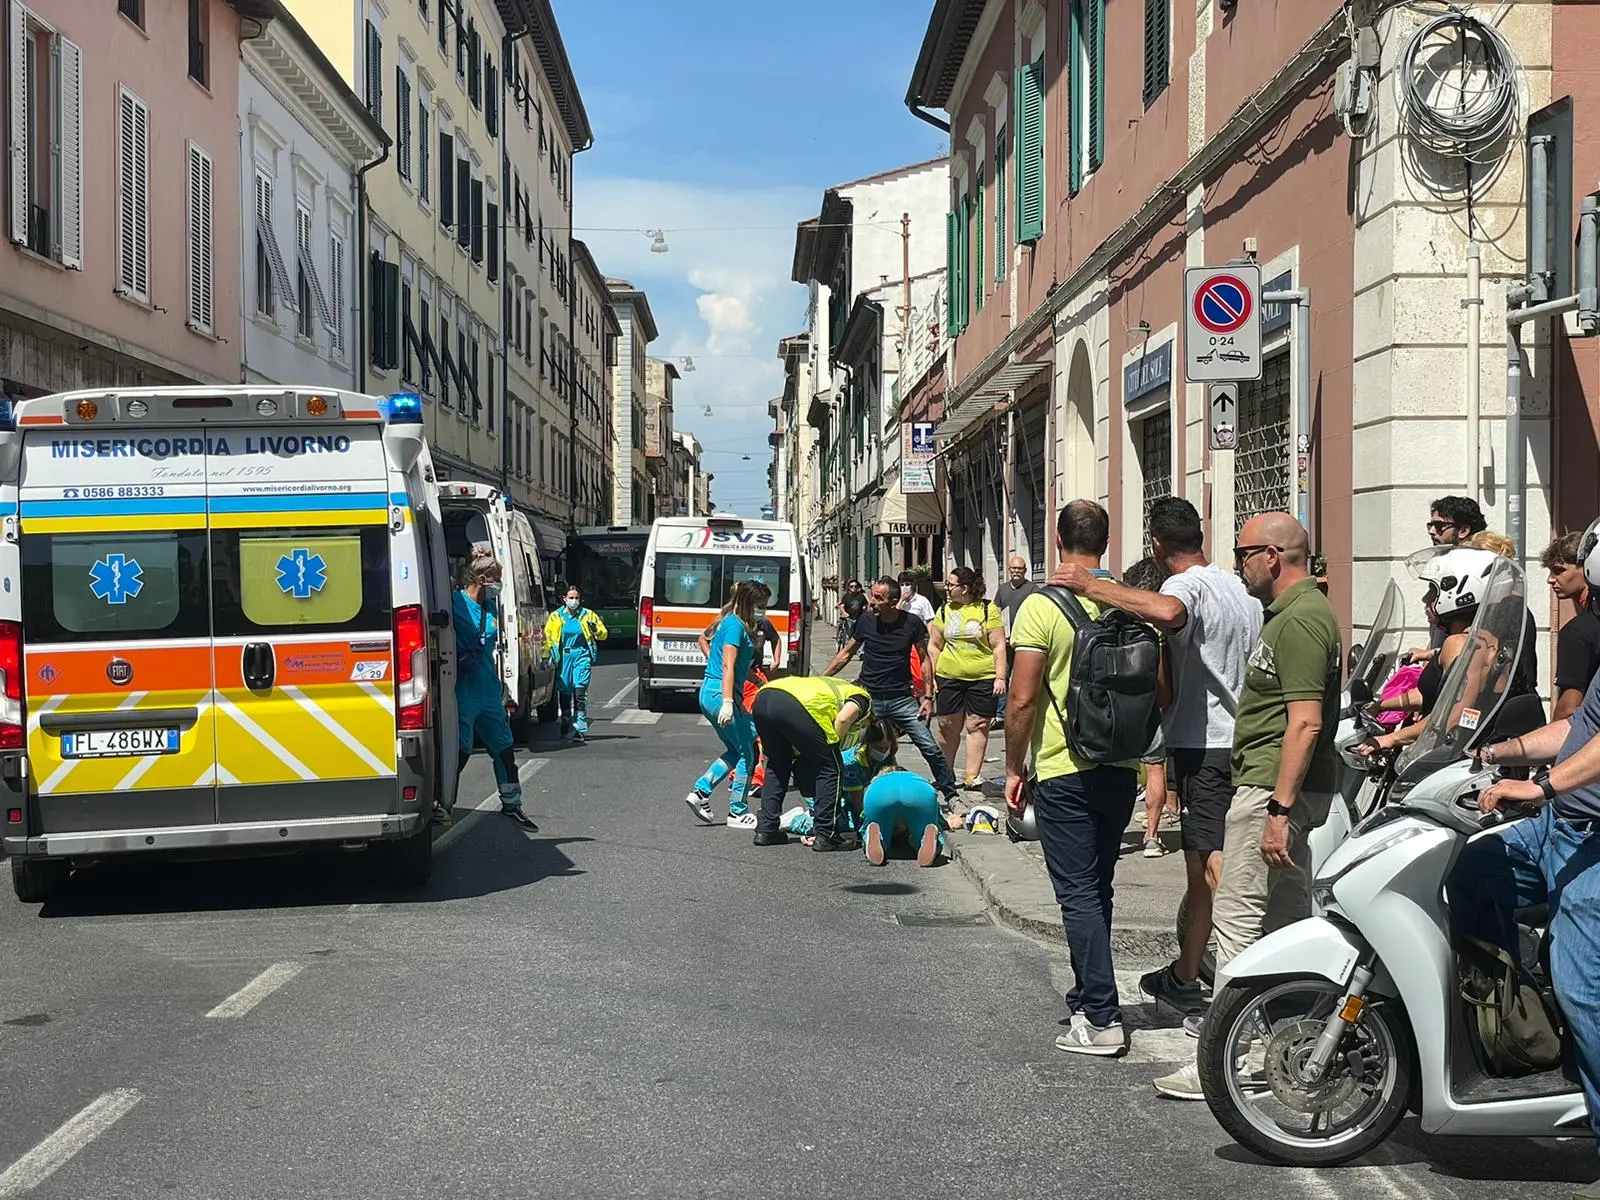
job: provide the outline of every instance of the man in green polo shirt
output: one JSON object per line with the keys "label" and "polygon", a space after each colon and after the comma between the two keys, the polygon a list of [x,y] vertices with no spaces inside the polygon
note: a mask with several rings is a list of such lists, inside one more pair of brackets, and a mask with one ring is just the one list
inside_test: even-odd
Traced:
{"label": "man in green polo shirt", "polygon": [[1266,933],[1310,914],[1309,848],[1304,835],[1325,821],[1335,781],[1334,739],[1338,720],[1341,650],[1340,630],[1333,608],[1310,575],[1307,531],[1291,516],[1279,513],[1255,517],[1240,531],[1234,559],[1249,591],[1267,606],[1261,641],[1251,654],[1236,717],[1232,767],[1236,793],[1228,818],[1216,921],[1218,971],[1225,974],[1227,963]]}
{"label": "man in green polo shirt", "polygon": [[[1250,519],[1240,531],[1234,551],[1235,566],[1250,593],[1267,606],[1261,638],[1250,656],[1236,712],[1231,774],[1236,791],[1227,816],[1221,873],[1213,908],[1218,990],[1224,985],[1230,961],[1266,934],[1310,915],[1310,854],[1305,835],[1326,821],[1337,771],[1333,743],[1337,727],[1340,690],[1341,636],[1334,610],[1309,573],[1309,540],[1305,529],[1290,514],[1269,513]],[[1195,1063],[1154,1081],[1158,1093],[1175,1099],[1204,1100]],[[1185,1027],[1198,1030],[1191,1016]]]}

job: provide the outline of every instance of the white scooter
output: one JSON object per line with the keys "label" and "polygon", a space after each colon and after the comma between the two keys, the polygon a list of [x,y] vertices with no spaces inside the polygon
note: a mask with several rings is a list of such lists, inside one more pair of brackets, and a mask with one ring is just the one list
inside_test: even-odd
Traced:
{"label": "white scooter", "polygon": [[[1409,1110],[1419,1112],[1422,1131],[1445,1135],[1554,1136],[1589,1132],[1582,1090],[1558,1068],[1516,1078],[1492,1075],[1463,1001],[1444,888],[1462,846],[1484,829],[1477,798],[1499,775],[1476,767],[1470,754],[1487,740],[1518,736],[1543,722],[1537,697],[1504,701],[1521,649],[1525,604],[1521,571],[1507,559],[1495,570],[1465,648],[1447,675],[1425,732],[1399,759],[1378,802],[1313,873],[1317,915],[1270,934],[1232,961],[1203,1027],[1198,1053],[1201,1080],[1210,1109],[1231,1137],[1265,1159],[1286,1165],[1327,1166],[1358,1158],[1386,1139]],[[1340,746],[1348,766],[1356,766],[1354,745]],[[1539,944],[1538,930],[1524,929],[1524,941]],[[1538,977],[1537,951],[1524,966]]]}

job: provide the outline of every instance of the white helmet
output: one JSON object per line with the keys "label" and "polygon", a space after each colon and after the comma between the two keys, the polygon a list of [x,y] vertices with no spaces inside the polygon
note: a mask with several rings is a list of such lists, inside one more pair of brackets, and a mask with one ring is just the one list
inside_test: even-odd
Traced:
{"label": "white helmet", "polygon": [[1456,548],[1428,560],[1421,568],[1419,576],[1437,588],[1435,607],[1436,618],[1441,621],[1473,609],[1486,600],[1489,580],[1500,558],[1494,551],[1471,548]]}
{"label": "white helmet", "polygon": [[1589,526],[1580,542],[1577,554],[1578,564],[1582,567],[1588,587],[1593,591],[1600,590],[1600,518]]}

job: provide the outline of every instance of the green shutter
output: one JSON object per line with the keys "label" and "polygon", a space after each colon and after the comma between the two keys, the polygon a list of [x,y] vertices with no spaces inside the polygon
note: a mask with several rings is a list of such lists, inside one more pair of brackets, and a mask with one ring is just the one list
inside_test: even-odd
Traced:
{"label": "green shutter", "polygon": [[958,277],[957,273],[958,215],[957,211],[951,211],[947,216],[947,268],[945,285],[946,297],[945,327],[947,336],[954,337],[957,332],[957,293]]}
{"label": "green shutter", "polygon": [[1171,0],[1144,0],[1144,63],[1143,102],[1146,109],[1150,108],[1158,97],[1167,89],[1170,78],[1170,12]]}
{"label": "green shutter", "polygon": [[1042,235],[1044,223],[1044,61],[1042,56],[1037,61],[1019,69],[1016,76],[1017,174],[1017,240],[1025,243],[1037,241]]}
{"label": "green shutter", "polygon": [[971,277],[970,268],[972,215],[970,194],[964,194],[961,199],[958,226],[957,274],[958,280],[958,330],[963,331],[967,328],[971,313]]}
{"label": "green shutter", "polygon": [[1088,33],[1089,87],[1089,167],[1092,172],[1103,164],[1105,133],[1105,0],[1086,0],[1090,20]]}
{"label": "green shutter", "polygon": [[985,213],[985,177],[981,164],[977,176],[976,209],[975,224],[976,240],[974,274],[976,298],[975,307],[977,311],[982,311],[985,299],[987,278],[985,272],[985,247],[987,239],[987,223]]}
{"label": "green shutter", "polygon": [[1069,21],[1068,84],[1068,119],[1069,195],[1076,196],[1083,186],[1083,149],[1085,118],[1083,101],[1085,80],[1082,75],[1085,14],[1085,0],[1071,0]]}
{"label": "green shutter", "polygon": [[995,158],[995,280],[1002,283],[1006,278],[1007,262],[1009,256],[1007,240],[1006,200],[1007,144],[1005,131],[997,131]]}

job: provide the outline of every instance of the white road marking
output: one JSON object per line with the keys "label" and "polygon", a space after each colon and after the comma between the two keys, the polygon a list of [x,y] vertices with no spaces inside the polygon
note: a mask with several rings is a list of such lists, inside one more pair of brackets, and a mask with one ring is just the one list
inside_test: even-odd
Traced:
{"label": "white road marking", "polygon": [[623,701],[629,692],[635,690],[637,686],[637,680],[626,683],[610,700],[608,700],[604,707],[609,708],[618,707]]}
{"label": "white road marking", "polygon": [[293,962],[281,962],[271,966],[205,1014],[206,1018],[223,1019],[242,1017],[272,993],[289,982],[304,970],[304,964]]}
{"label": "white road marking", "polygon": [[14,1197],[37,1187],[137,1105],[143,1099],[140,1091],[129,1088],[120,1088],[103,1094],[45,1138],[0,1174],[0,1198]]}
{"label": "white road marking", "polygon": [[612,724],[621,725],[652,725],[659,722],[663,714],[659,712],[653,712],[630,708],[612,718]]}
{"label": "white road marking", "polygon": [[[451,827],[434,839],[433,847],[436,854],[441,852],[463,834],[464,830],[486,813],[499,810],[500,798],[496,789],[455,819]],[[518,771],[519,781],[525,786],[535,774],[551,761],[545,758],[532,758],[522,763]]]}

